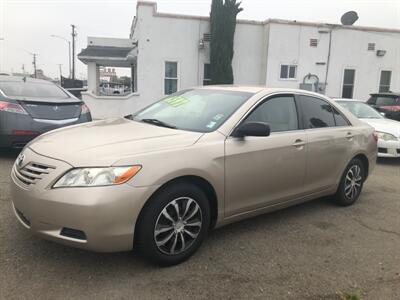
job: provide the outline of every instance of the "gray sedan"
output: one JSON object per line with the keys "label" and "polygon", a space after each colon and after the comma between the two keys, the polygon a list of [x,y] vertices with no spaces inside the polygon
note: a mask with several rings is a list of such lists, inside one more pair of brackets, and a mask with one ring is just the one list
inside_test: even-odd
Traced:
{"label": "gray sedan", "polygon": [[25,77],[20,77],[0,75],[0,148],[21,148],[31,140],[42,133],[58,128],[70,125],[87,122],[92,120],[90,112],[87,106],[83,102],[55,84],[47,81]]}

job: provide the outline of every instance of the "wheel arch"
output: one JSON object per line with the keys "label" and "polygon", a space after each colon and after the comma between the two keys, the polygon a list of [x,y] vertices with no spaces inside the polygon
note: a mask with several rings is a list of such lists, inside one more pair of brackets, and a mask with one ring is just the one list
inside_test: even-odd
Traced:
{"label": "wheel arch", "polygon": [[138,224],[141,219],[142,213],[147,206],[154,197],[162,191],[170,186],[181,183],[190,183],[195,185],[201,189],[205,193],[210,205],[211,220],[210,225],[210,229],[214,228],[216,224],[218,217],[218,201],[217,194],[214,188],[211,183],[202,177],[195,175],[185,175],[183,176],[177,177],[166,182],[162,185],[147,199],[140,212],[137,218],[134,231],[134,236],[137,236]]}
{"label": "wheel arch", "polygon": [[369,174],[369,161],[367,156],[363,153],[360,153],[356,155],[351,159],[360,159],[361,163],[362,162],[365,169],[365,178],[366,180]]}

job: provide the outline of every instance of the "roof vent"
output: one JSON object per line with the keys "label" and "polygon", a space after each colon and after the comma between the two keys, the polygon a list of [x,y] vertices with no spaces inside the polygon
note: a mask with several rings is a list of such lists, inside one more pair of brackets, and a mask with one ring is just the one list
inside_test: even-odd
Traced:
{"label": "roof vent", "polygon": [[211,33],[204,33],[203,36],[203,41],[206,42],[210,42],[212,37]]}

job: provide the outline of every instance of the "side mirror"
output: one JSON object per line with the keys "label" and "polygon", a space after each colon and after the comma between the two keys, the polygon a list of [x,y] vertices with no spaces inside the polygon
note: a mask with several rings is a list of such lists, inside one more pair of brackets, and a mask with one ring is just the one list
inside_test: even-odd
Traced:
{"label": "side mirror", "polygon": [[380,112],[381,115],[385,117],[387,115],[383,112]]}
{"label": "side mirror", "polygon": [[268,123],[258,122],[247,122],[240,124],[234,131],[232,135],[235,137],[255,136],[262,137],[266,137],[270,135],[270,126]]}

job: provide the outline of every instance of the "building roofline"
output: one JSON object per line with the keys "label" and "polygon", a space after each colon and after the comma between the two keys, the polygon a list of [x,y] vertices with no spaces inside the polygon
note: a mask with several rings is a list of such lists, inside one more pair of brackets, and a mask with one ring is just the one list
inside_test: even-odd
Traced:
{"label": "building roofline", "polygon": [[[364,31],[381,32],[396,33],[400,33],[400,29],[363,26],[335,24],[331,23],[315,22],[304,21],[290,20],[278,19],[270,18],[263,21],[240,19],[237,20],[237,24],[263,25],[272,24],[297,25],[315,27],[319,27],[332,28],[353,30]],[[157,7],[157,3],[152,1],[139,1],[137,3],[137,8],[140,6],[149,6],[153,7],[153,17],[170,18],[183,19],[198,20],[209,21],[209,17],[207,16],[179,14],[158,12]]]}

